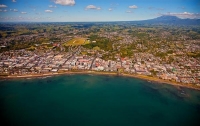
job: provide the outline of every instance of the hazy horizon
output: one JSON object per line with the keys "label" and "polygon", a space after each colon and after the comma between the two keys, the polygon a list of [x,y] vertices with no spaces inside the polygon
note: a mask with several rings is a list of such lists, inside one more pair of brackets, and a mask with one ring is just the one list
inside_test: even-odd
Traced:
{"label": "hazy horizon", "polygon": [[0,22],[96,22],[129,21],[137,21],[151,19],[164,15],[176,16],[180,18],[200,19],[200,1],[196,0],[175,0],[177,1],[169,0],[153,0],[150,2],[147,0],[134,0],[136,1],[128,0],[109,0],[105,1],[83,0],[36,0],[32,1],[20,0],[0,0],[0,12],[1,14],[0,18]]}

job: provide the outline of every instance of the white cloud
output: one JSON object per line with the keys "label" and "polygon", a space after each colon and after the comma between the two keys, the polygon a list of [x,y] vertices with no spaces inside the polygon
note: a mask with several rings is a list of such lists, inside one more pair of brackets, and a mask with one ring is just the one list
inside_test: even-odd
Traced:
{"label": "white cloud", "polygon": [[14,12],[18,12],[18,10],[17,9],[13,9]]}
{"label": "white cloud", "polygon": [[51,10],[45,10],[45,12],[50,13],[54,12]]}
{"label": "white cloud", "polygon": [[62,5],[72,6],[75,5],[75,0],[54,0],[54,3]]}
{"label": "white cloud", "polygon": [[56,8],[56,6],[50,5],[49,4],[49,8]]}
{"label": "white cloud", "polygon": [[101,10],[101,8],[99,7],[97,7],[93,5],[88,5],[85,9],[87,10],[92,9],[97,10]]}
{"label": "white cloud", "polygon": [[128,7],[131,9],[135,9],[139,8],[135,5],[133,5]]}
{"label": "white cloud", "polygon": [[111,11],[114,9],[110,8],[107,10]]}
{"label": "white cloud", "polygon": [[133,12],[129,10],[127,11],[125,12],[127,13],[131,13]]}
{"label": "white cloud", "polygon": [[1,3],[0,8],[6,8],[7,6],[3,4],[2,5]]}
{"label": "white cloud", "polygon": [[27,12],[21,12],[21,14],[27,14]]}
{"label": "white cloud", "polygon": [[16,0],[12,0],[12,2],[18,2]]}
{"label": "white cloud", "polygon": [[4,10],[0,9],[0,12],[7,12],[7,10]]}
{"label": "white cloud", "polygon": [[194,13],[185,12],[181,13],[174,13],[160,14],[163,15],[167,15],[176,16],[183,19],[187,18],[194,19],[200,19],[200,13]]}

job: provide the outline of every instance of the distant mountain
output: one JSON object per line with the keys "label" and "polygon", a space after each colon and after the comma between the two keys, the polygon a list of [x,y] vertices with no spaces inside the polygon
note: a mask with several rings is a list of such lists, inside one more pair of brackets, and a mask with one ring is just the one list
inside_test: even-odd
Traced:
{"label": "distant mountain", "polygon": [[181,20],[181,19],[175,16],[171,16],[166,15],[158,17],[154,19],[151,20],[162,21],[166,21],[177,20]]}
{"label": "distant mountain", "polygon": [[200,19],[181,19],[175,16],[164,15],[153,19],[152,19],[140,21],[136,21],[135,23],[148,24],[159,24],[174,25],[200,25]]}

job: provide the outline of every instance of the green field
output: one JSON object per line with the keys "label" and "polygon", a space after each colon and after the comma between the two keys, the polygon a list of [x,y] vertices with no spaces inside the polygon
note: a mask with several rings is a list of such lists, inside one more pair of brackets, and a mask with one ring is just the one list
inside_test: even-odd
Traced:
{"label": "green field", "polygon": [[83,45],[91,43],[85,38],[75,38],[73,39],[72,39],[63,44],[65,46],[72,46]]}

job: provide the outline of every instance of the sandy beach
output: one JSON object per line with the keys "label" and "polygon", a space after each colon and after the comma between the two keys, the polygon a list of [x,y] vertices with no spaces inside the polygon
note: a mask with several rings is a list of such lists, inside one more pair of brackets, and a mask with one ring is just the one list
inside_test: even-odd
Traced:
{"label": "sandy beach", "polygon": [[135,74],[126,74],[124,73],[119,75],[115,72],[106,72],[90,71],[67,71],[67,72],[51,73],[41,74],[37,74],[21,75],[14,75],[4,76],[0,76],[0,79],[11,79],[28,78],[32,78],[43,77],[52,76],[68,74],[90,74],[103,75],[120,76],[128,77],[137,78],[144,80],[146,80],[152,82],[156,82],[162,84],[168,84],[180,87],[184,87],[193,89],[200,90],[200,86],[198,86],[191,84],[184,84],[172,81],[160,79],[155,77],[151,77],[143,75]]}

